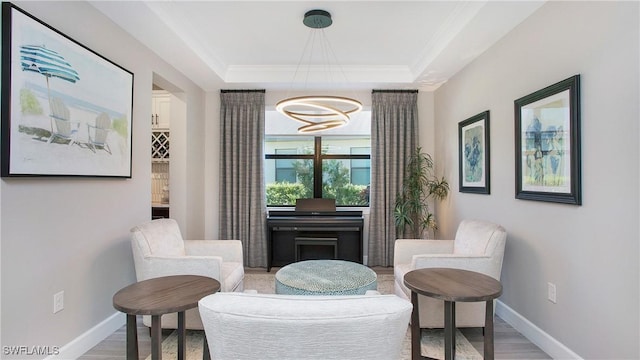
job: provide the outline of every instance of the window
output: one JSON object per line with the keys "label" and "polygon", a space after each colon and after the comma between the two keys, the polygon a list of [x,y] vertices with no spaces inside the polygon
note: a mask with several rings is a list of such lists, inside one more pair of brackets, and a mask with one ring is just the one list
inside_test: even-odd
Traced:
{"label": "window", "polygon": [[328,131],[315,136],[297,134],[298,124],[274,111],[267,111],[265,129],[265,183],[267,206],[293,206],[297,198],[334,198],[338,206],[369,206],[370,155],[370,112],[361,112],[345,127]]}
{"label": "window", "polygon": [[[294,160],[288,159],[275,159],[275,178],[276,182],[283,183],[281,182],[296,183],[296,173],[294,165]],[[287,154],[289,155],[296,154],[296,148],[292,149],[275,149],[275,154]]]}
{"label": "window", "polygon": [[[370,158],[366,159],[354,159],[350,160],[351,164],[350,163],[351,171],[350,170],[351,177],[351,183],[359,185],[370,185]],[[365,154],[370,155],[371,149],[370,147],[351,147],[351,154],[359,154],[357,155]]]}

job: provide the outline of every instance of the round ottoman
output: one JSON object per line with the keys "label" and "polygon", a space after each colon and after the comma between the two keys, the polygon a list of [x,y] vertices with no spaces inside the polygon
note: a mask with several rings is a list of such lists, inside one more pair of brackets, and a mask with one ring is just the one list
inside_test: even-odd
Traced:
{"label": "round ottoman", "polygon": [[290,264],[280,269],[275,275],[275,294],[312,295],[350,295],[365,294],[367,290],[377,290],[377,275],[373,270],[359,263],[337,260],[308,260]]}

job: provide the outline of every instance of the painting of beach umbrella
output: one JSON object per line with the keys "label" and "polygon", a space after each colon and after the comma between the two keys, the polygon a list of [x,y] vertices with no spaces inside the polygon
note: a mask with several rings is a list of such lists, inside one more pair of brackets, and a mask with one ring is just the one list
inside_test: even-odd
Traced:
{"label": "painting of beach umbrella", "polygon": [[[79,74],[73,68],[58,52],[47,48],[43,45],[24,45],[20,47],[20,59],[22,70],[39,73],[46,78],[48,99],[50,104],[51,100],[49,78],[55,77],[73,83],[75,83],[80,80]],[[53,123],[51,123],[51,128],[53,133]]]}

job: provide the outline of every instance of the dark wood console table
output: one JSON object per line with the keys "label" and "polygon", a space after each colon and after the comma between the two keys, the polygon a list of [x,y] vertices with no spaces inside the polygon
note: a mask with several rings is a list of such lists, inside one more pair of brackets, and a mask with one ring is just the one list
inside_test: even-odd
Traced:
{"label": "dark wood console table", "polygon": [[271,210],[267,218],[267,272],[274,266],[281,267],[300,260],[336,259],[363,263],[363,217],[361,211],[275,211]]}
{"label": "dark wood console table", "polygon": [[418,305],[418,294],[438,299],[444,300],[444,320],[445,360],[455,359],[455,302],[486,302],[484,337],[484,359],[494,360],[493,300],[502,294],[502,286],[499,281],[489,276],[479,273],[460,269],[442,268],[424,268],[408,272],[404,277],[404,283],[411,291],[411,300],[413,307],[411,318],[411,336],[412,360],[422,359],[420,344],[421,332],[420,327]]}
{"label": "dark wood console table", "polygon": [[[113,298],[113,307],[127,314],[127,360],[138,360],[138,349],[136,315],[151,315],[152,319],[151,335],[152,339],[151,355],[153,360],[161,360],[162,356],[161,318],[163,314],[178,312],[178,360],[185,360],[185,310],[197,307],[200,299],[207,295],[212,294],[220,290],[220,284],[217,280],[203,276],[187,275],[178,275],[155,278],[134,283],[118,291]],[[209,352],[205,336],[203,354],[203,358],[208,359]]]}

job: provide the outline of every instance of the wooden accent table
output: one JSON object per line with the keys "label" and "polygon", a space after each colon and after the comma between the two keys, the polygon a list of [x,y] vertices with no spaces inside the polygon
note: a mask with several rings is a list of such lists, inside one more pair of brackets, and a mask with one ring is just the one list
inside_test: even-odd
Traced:
{"label": "wooden accent table", "polygon": [[444,321],[445,359],[455,359],[455,302],[477,302],[486,301],[484,337],[484,359],[494,359],[493,300],[502,294],[502,286],[499,281],[489,276],[475,272],[466,270],[445,268],[425,268],[411,271],[404,275],[404,283],[411,291],[411,301],[413,305],[411,320],[411,330],[412,360],[422,359],[420,347],[421,334],[418,307],[418,294],[438,299],[444,300]]}
{"label": "wooden accent table", "polygon": [[[136,315],[151,315],[152,321],[151,334],[152,338],[151,355],[154,360],[161,360],[162,356],[161,335],[161,315],[169,313],[178,312],[178,360],[185,360],[185,310],[197,307],[200,299],[207,295],[212,294],[220,290],[220,284],[217,280],[203,276],[187,275],[178,275],[155,278],[135,283],[123,288],[113,296],[113,307],[127,314],[127,360],[138,360],[138,349]],[[208,360],[209,354],[207,342],[205,336],[203,357]]]}

